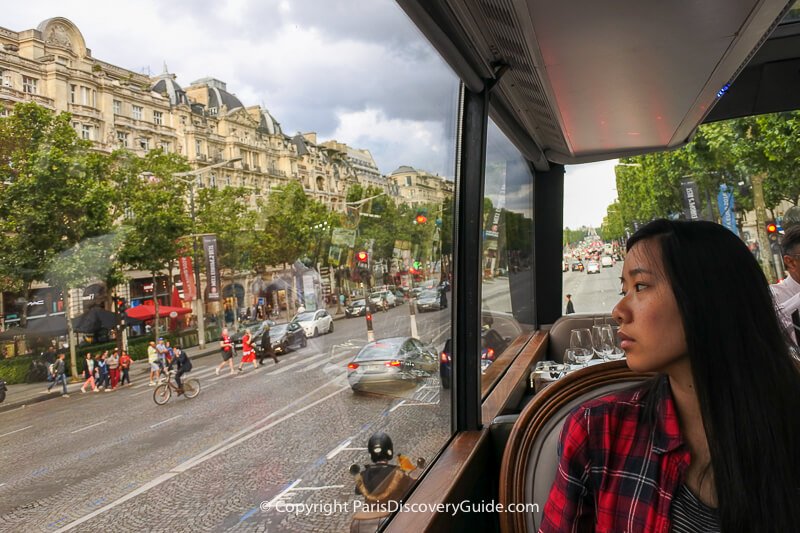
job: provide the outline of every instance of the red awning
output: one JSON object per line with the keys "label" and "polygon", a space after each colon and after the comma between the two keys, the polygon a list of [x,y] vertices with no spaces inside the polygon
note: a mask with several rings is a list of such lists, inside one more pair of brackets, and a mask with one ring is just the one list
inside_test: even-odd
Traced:
{"label": "red awning", "polygon": [[[152,320],[155,316],[155,305],[140,305],[126,310],[126,314],[130,317],[140,320]],[[191,309],[179,307],[160,305],[159,308],[159,317],[169,317],[173,312],[179,315],[191,313]]]}

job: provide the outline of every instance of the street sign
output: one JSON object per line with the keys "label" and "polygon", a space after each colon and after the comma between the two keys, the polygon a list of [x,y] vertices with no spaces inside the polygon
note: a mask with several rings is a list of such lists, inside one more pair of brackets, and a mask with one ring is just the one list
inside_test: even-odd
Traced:
{"label": "street sign", "polygon": [[356,231],[355,229],[339,228],[335,228],[332,233],[331,240],[331,245],[346,247],[354,247],[355,243]]}

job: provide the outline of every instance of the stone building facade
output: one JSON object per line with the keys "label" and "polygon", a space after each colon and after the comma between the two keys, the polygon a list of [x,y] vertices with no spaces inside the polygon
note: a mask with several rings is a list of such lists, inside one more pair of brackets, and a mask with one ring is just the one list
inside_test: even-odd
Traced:
{"label": "stone building facade", "polygon": [[452,197],[454,190],[454,182],[422,170],[415,169],[409,166],[401,166],[388,176],[388,181],[393,184],[397,193],[396,199],[400,202],[413,206],[417,206],[425,204],[440,204],[446,199]]}

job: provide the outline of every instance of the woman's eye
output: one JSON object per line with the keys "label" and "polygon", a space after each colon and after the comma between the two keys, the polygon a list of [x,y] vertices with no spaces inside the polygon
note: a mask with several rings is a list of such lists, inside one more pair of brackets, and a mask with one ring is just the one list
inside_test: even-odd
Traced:
{"label": "woman's eye", "polygon": [[638,292],[639,292],[645,288],[646,286],[647,285],[640,283],[638,283],[634,285],[635,290]]}

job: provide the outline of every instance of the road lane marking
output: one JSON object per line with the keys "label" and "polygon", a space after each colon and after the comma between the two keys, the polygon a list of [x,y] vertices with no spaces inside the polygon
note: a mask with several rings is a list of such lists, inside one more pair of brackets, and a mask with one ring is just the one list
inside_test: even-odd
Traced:
{"label": "road lane marking", "polygon": [[[295,416],[325,401],[349,388],[349,386],[344,386],[333,392],[262,427],[254,430],[254,428],[313,394],[318,392],[321,388],[316,389],[241,431],[222,442],[200,453],[169,471],[159,476],[127,494],[108,504],[58,529],[53,533],[60,533],[68,531],[107,511],[116,507],[157,486],[223,452],[264,432],[278,424]],[[323,387],[341,379],[337,377],[326,383]],[[295,483],[299,483],[299,478]]]}
{"label": "road lane marking", "polygon": [[288,487],[282,491],[271,500],[267,503],[266,508],[268,509],[272,508],[276,501],[280,500],[283,495],[287,493],[298,484],[300,483],[301,479],[298,479],[291,483]]}
{"label": "road lane marking", "polygon": [[151,429],[171,421],[181,417],[184,415],[178,415],[171,418],[167,419],[155,424],[150,426]]}
{"label": "road lane marking", "polygon": [[101,425],[106,423],[108,421],[104,420],[102,421],[94,424],[75,430],[71,432],[73,434],[81,432],[87,429]]}
{"label": "road lane marking", "polygon": [[401,406],[405,404],[406,400],[402,400],[390,409],[389,412],[392,412]]}
{"label": "road lane marking", "polygon": [[352,439],[348,439],[339,445],[326,455],[326,459],[329,460],[336,456],[339,452],[346,448],[352,441]]}
{"label": "road lane marking", "polygon": [[34,426],[30,425],[25,427],[0,435],[0,438],[5,436],[13,434],[19,432],[29,429],[33,427]]}

